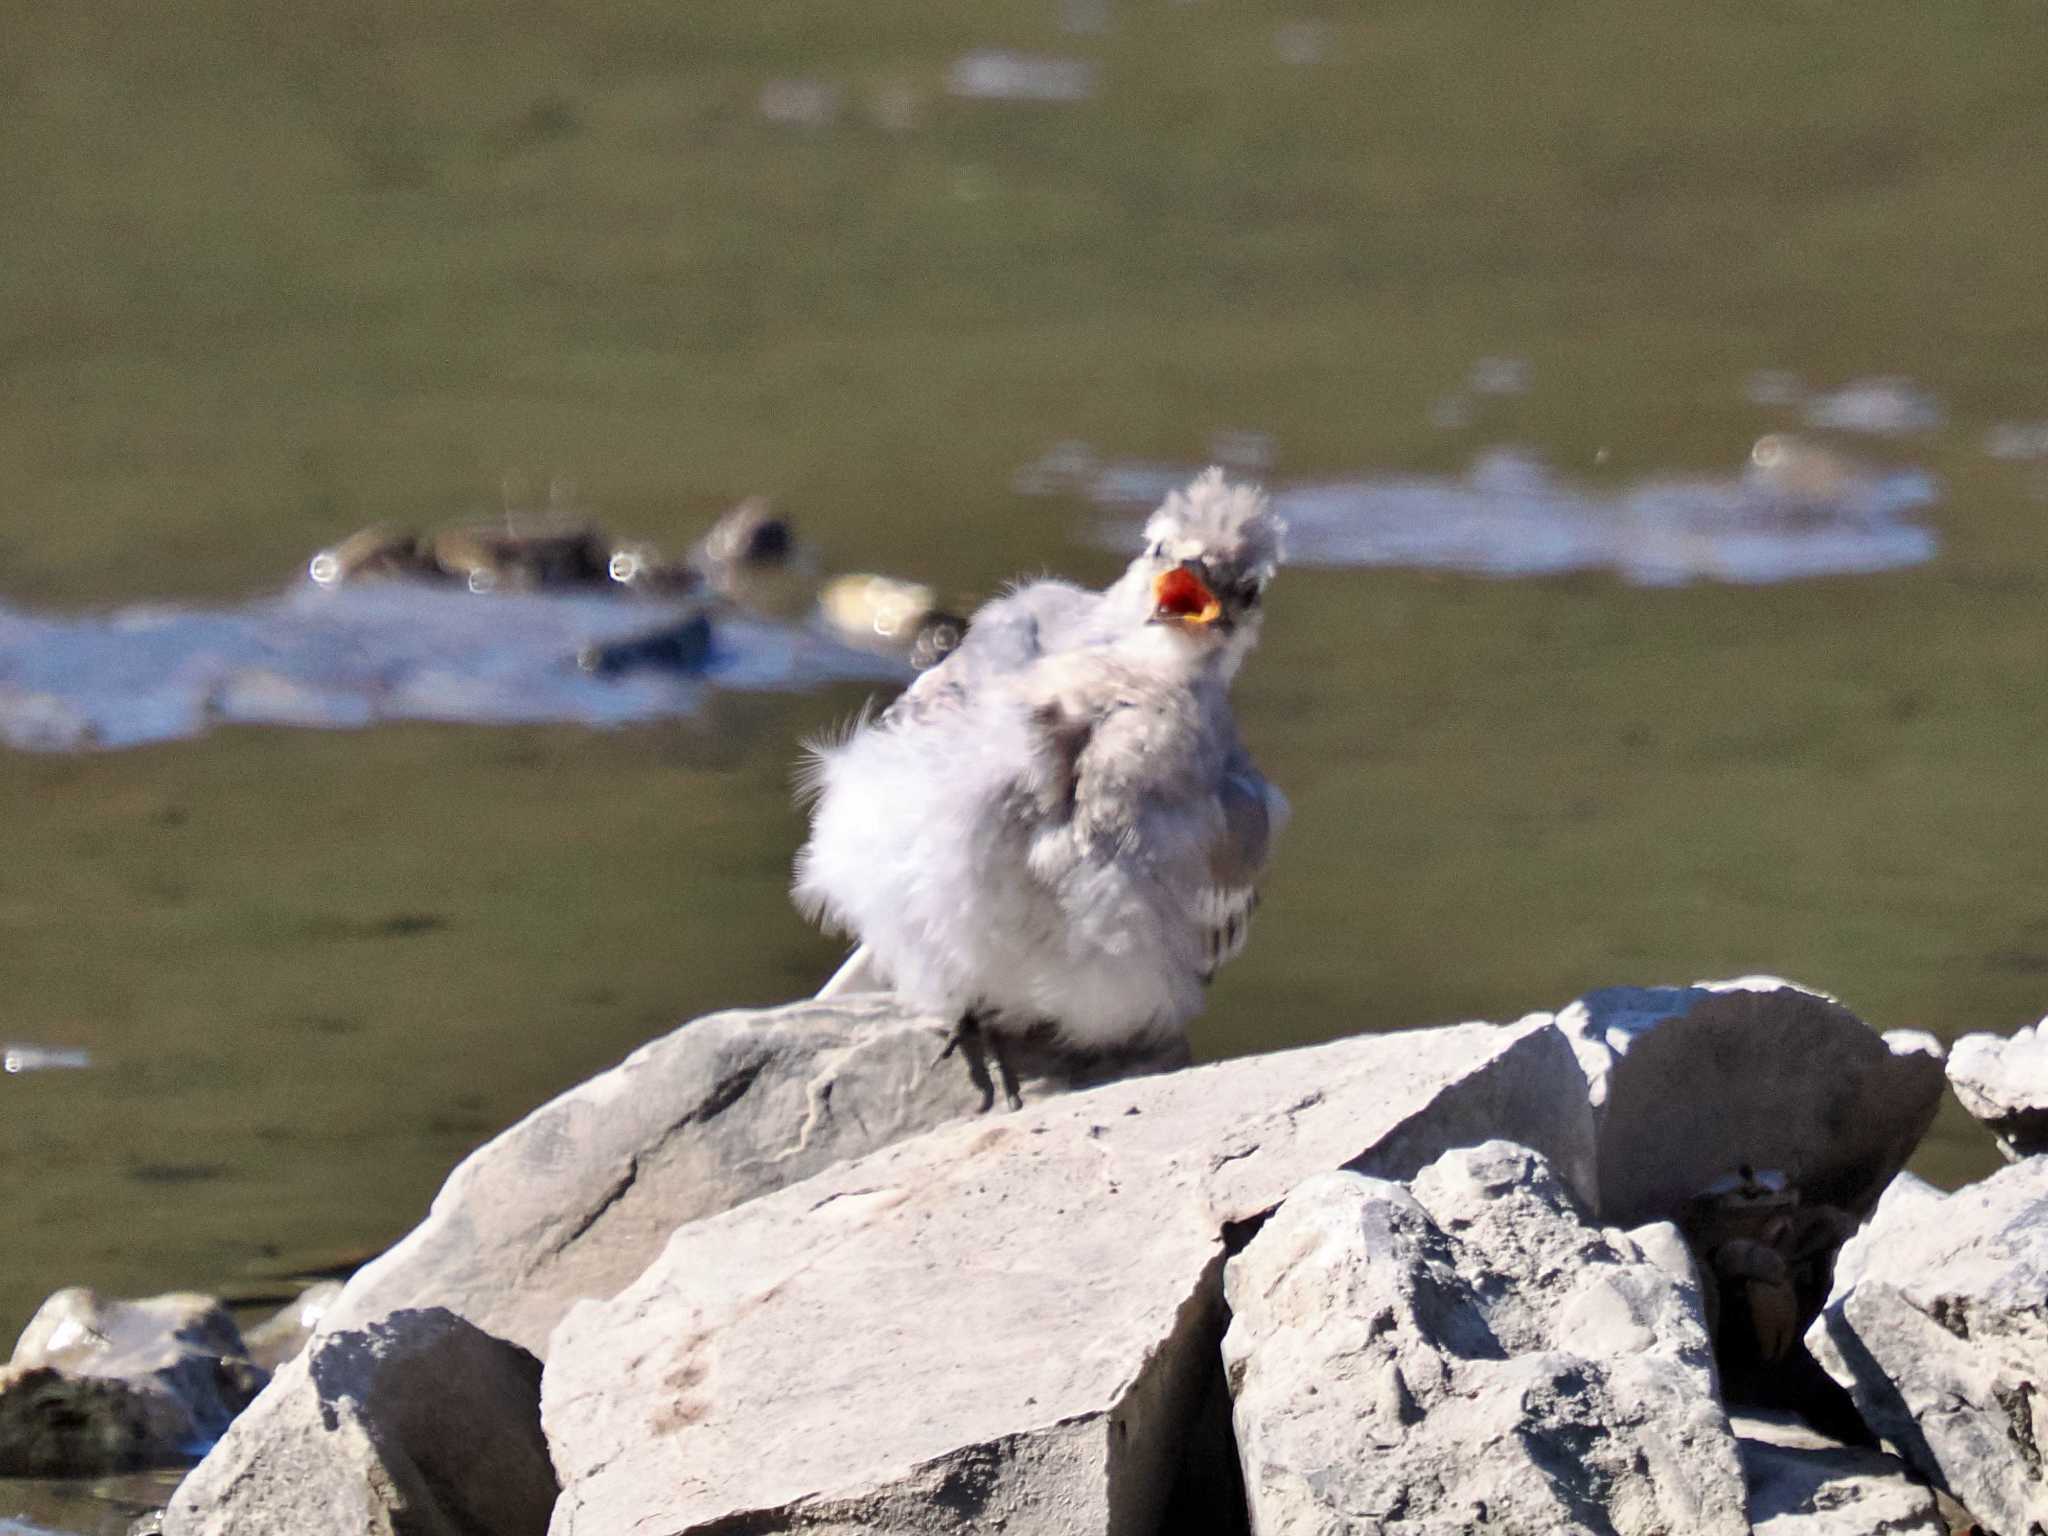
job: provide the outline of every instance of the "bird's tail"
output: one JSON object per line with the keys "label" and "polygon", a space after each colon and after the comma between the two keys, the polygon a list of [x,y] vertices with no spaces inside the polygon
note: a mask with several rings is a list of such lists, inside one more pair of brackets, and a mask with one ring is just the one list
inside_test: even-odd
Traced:
{"label": "bird's tail", "polygon": [[857,947],[841,966],[815,995],[821,1000],[857,993],[888,991],[888,983],[867,945]]}

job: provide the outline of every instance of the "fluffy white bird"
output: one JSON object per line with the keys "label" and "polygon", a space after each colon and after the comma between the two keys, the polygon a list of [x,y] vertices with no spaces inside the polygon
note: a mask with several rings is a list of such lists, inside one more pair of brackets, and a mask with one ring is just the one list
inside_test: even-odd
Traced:
{"label": "fluffy white bird", "polygon": [[1285,801],[1258,773],[1238,739],[1226,688],[1256,636],[1260,596],[1277,562],[1279,527],[1257,492],[1229,487],[1213,471],[1153,516],[1146,553],[1104,594],[1038,582],[993,603],[969,627],[984,637],[920,679],[887,713],[818,752],[809,780],[817,799],[810,838],[799,856],[795,896],[803,910],[855,935],[904,999],[990,1036],[1011,1102],[1017,1097],[1000,1038],[1049,1025],[1065,1045],[1085,1050],[1128,1047],[1181,1029],[1201,1007],[1203,983],[1237,948]]}
{"label": "fluffy white bird", "polygon": [[[1152,614],[1156,578],[1179,563],[1193,562],[1212,590],[1227,597],[1232,615],[1219,665],[1227,685],[1257,644],[1262,624],[1260,600],[1281,559],[1284,528],[1257,486],[1230,483],[1220,468],[1211,467],[1182,490],[1171,492],[1144,524],[1144,548],[1115,583],[1099,593],[1053,577],[1024,583],[977,609],[959,646],[939,665],[920,675],[882,716],[884,724],[947,707],[1051,654],[1109,643],[1139,630]],[[820,998],[890,987],[893,977],[871,946],[863,941],[819,991]],[[1242,945],[1249,908],[1219,912],[1218,931],[1223,941],[1217,963],[1232,957]],[[1241,751],[1233,762],[1233,777],[1248,783],[1264,784]]]}

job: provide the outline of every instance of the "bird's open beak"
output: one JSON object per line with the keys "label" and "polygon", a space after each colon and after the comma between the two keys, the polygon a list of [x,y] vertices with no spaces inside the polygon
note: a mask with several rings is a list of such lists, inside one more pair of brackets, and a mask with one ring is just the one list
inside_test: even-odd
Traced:
{"label": "bird's open beak", "polygon": [[1214,624],[1222,617],[1222,605],[1192,564],[1178,565],[1155,578],[1155,617],[1200,625]]}

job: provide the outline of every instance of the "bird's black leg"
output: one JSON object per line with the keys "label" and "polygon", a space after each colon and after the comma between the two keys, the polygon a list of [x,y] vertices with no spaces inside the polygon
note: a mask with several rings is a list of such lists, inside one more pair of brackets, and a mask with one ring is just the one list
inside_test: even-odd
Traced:
{"label": "bird's black leg", "polygon": [[1000,1033],[990,1031],[985,1038],[989,1054],[993,1056],[1008,1109],[1014,1111],[1021,1109],[1023,1105],[1017,1077]]}
{"label": "bird's black leg", "polygon": [[[986,1112],[993,1107],[995,1089],[986,1060],[989,1037],[983,1032],[981,1012],[971,1009],[963,1015],[947,1038],[946,1044],[933,1063],[935,1067],[947,1060],[958,1050],[967,1064],[971,1079],[982,1096],[981,1111]],[[1006,1091],[1014,1095],[1007,1063],[1004,1064]]]}

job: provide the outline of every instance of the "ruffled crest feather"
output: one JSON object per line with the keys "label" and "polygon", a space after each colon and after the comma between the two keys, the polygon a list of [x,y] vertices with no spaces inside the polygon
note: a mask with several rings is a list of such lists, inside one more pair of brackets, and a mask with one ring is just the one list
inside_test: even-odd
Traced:
{"label": "ruffled crest feather", "polygon": [[1260,487],[1247,483],[1231,484],[1220,467],[1209,467],[1184,489],[1172,492],[1147,521],[1144,538],[1153,546],[1195,546],[1222,556],[1256,576],[1262,584],[1271,577],[1283,558],[1285,525]]}

